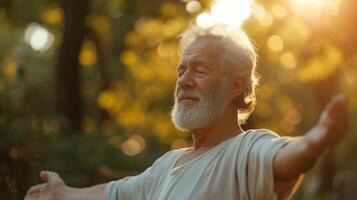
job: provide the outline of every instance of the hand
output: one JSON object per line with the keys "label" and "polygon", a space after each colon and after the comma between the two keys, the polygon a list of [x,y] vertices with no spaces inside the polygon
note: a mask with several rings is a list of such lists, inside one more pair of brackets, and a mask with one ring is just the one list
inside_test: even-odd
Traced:
{"label": "hand", "polygon": [[347,101],[347,97],[342,94],[334,96],[326,106],[320,117],[320,118],[315,128],[319,131],[311,131],[310,138],[311,140],[323,149],[335,145],[341,141],[346,134],[349,124],[348,116]]}
{"label": "hand", "polygon": [[40,176],[41,180],[45,182],[44,183],[31,187],[28,191],[25,197],[25,200],[57,200],[64,199],[62,195],[66,187],[65,183],[56,172],[45,171],[41,171]]}

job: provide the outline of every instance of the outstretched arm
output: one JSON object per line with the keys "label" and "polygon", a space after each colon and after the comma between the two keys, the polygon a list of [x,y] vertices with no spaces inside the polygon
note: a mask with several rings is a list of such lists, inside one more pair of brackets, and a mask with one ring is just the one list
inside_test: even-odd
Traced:
{"label": "outstretched arm", "polygon": [[73,188],[66,185],[56,172],[44,171],[40,172],[40,177],[45,183],[31,187],[25,196],[25,200],[43,200],[47,199],[60,200],[100,200],[104,200],[105,188],[106,184],[102,184],[86,188]]}
{"label": "outstretched arm", "polygon": [[307,133],[303,136],[294,138],[291,142],[279,150],[274,160],[274,177],[276,181],[288,181],[297,177],[311,168],[319,157],[324,151],[326,149],[337,144],[346,134],[348,127],[348,122],[347,99],[345,95],[337,95],[328,103],[317,124]]}

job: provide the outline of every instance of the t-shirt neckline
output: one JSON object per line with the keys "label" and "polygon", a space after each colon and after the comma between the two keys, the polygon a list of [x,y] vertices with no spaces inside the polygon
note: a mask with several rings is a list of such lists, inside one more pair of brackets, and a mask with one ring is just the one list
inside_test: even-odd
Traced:
{"label": "t-shirt neckline", "polygon": [[188,148],[182,149],[182,150],[179,154],[175,159],[175,161],[170,167],[170,174],[174,174],[181,169],[187,165],[200,159],[204,156],[210,152],[216,150],[214,149],[218,149],[218,147],[222,146],[235,138],[245,134],[248,131],[244,131],[238,135],[232,137],[218,144],[210,149],[206,151],[194,158],[190,160],[179,166],[174,167],[182,155],[190,149],[192,148]]}

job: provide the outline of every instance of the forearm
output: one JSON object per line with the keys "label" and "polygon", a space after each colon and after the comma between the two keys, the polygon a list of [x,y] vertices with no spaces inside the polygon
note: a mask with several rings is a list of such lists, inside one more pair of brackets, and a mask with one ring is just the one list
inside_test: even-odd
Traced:
{"label": "forearm", "polygon": [[100,184],[91,187],[85,188],[78,188],[68,187],[67,185],[63,191],[63,196],[65,196],[64,200],[65,199],[76,200],[104,200],[105,196],[105,188],[107,184]]}
{"label": "forearm", "polygon": [[316,126],[306,134],[300,137],[296,137],[289,143],[286,146],[279,150],[274,160],[274,176],[275,180],[280,181],[287,181],[297,177],[311,168],[322,153],[323,153],[327,146],[324,142],[320,140],[319,136],[323,131],[327,131],[322,127]]}

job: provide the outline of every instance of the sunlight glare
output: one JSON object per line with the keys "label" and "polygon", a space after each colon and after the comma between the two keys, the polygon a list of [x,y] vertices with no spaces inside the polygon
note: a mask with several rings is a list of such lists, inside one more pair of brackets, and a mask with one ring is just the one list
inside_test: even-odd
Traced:
{"label": "sunlight glare", "polygon": [[207,13],[199,15],[196,20],[199,26],[203,25],[203,27],[208,27],[214,24],[215,23],[226,24],[232,27],[237,27],[241,26],[243,22],[251,16],[251,10],[252,2],[249,0],[217,0],[212,7],[210,11],[210,14]]}
{"label": "sunlight glare", "polygon": [[258,21],[262,26],[267,27],[271,26],[274,22],[274,19],[272,15],[268,12],[266,10],[261,4],[255,3],[252,6],[252,14]]}
{"label": "sunlight glare", "polygon": [[205,28],[212,26],[214,23],[214,21],[212,17],[207,13],[203,13],[201,14],[196,18],[196,22],[198,25],[199,26]]}

